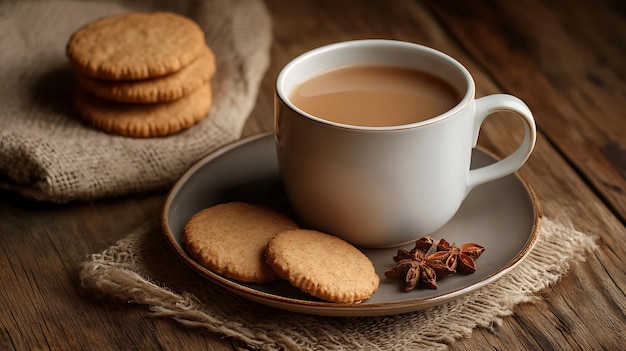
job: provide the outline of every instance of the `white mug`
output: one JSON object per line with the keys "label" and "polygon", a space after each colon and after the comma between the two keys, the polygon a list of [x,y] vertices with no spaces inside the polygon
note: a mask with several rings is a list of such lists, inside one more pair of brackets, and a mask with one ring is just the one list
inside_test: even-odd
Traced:
{"label": "white mug", "polygon": [[[532,113],[521,100],[511,95],[497,94],[475,99],[475,84],[468,70],[454,59],[434,49],[412,43],[389,40],[357,40],[327,45],[300,55],[284,66],[277,79],[275,101],[275,127],[276,149],[281,177],[288,197],[295,212],[307,226],[338,236],[360,247],[379,248],[403,245],[440,228],[452,218],[469,192],[479,185],[513,173],[523,165],[533,150],[536,138],[536,128]],[[312,76],[331,69],[352,65],[390,65],[425,71],[449,82],[462,96],[459,103],[441,115],[416,123],[397,126],[369,127],[340,124],[304,112],[290,100],[290,94],[298,85]],[[525,132],[521,145],[511,154],[498,162],[481,168],[470,170],[472,150],[476,145],[481,124],[487,116],[498,111],[512,111],[523,120]]]}

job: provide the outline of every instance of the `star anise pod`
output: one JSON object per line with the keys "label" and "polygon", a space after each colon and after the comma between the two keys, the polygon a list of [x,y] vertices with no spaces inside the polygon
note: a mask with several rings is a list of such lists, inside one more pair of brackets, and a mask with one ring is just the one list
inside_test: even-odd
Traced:
{"label": "star anise pod", "polygon": [[414,289],[421,279],[422,269],[426,265],[425,254],[422,250],[413,249],[410,251],[400,249],[394,259],[396,261],[396,265],[384,272],[386,278],[395,279],[405,278],[405,291],[409,291]]}
{"label": "star anise pod", "polygon": [[434,243],[435,242],[433,238],[427,235],[421,237],[417,239],[415,245],[415,249],[420,250],[424,252],[426,252],[431,249]]}
{"label": "star anise pod", "polygon": [[393,257],[396,265],[388,270],[384,273],[387,278],[394,279],[398,279],[404,277],[405,281],[405,291],[410,291],[414,289],[420,281],[426,286],[432,289],[438,288],[436,282],[437,276],[437,272],[430,264],[427,254],[428,250],[437,248],[433,246],[434,240],[428,235],[417,240],[414,248],[409,251],[402,249],[398,250],[397,255]]}
{"label": "star anise pod", "polygon": [[476,270],[475,260],[485,251],[485,248],[475,243],[468,243],[464,244],[459,248],[442,238],[437,245],[437,254],[441,256],[442,260],[445,256],[445,266],[454,271],[458,270],[459,271],[466,274],[473,274]]}
{"label": "star anise pod", "polygon": [[438,277],[446,277],[451,275],[456,272],[456,267],[450,265],[454,262],[449,259],[450,255],[449,252],[443,251],[437,251],[428,256],[427,258],[429,266],[433,268],[436,272]]}
{"label": "star anise pod", "polygon": [[438,287],[436,282],[437,278],[437,274],[434,269],[427,264],[422,267],[421,274],[421,282],[426,286],[431,289],[437,289]]}
{"label": "star anise pod", "polygon": [[474,260],[478,258],[486,248],[474,243],[468,243],[463,245],[459,248],[444,239],[437,241],[433,240],[430,236],[424,236],[417,240],[414,248],[410,250],[400,249],[393,258],[397,264],[385,272],[385,277],[392,279],[397,279],[404,278],[405,282],[405,291],[411,291],[420,283],[432,289],[437,289],[437,285],[436,281],[438,277],[445,277],[453,274],[459,271],[467,274],[474,273],[476,269]]}

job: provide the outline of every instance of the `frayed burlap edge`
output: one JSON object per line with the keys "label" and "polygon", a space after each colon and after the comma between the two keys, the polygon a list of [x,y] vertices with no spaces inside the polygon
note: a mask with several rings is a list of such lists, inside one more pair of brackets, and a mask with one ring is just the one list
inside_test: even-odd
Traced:
{"label": "frayed burlap edge", "polygon": [[503,317],[511,314],[515,304],[536,301],[536,293],[559,281],[568,271],[572,262],[584,260],[586,251],[596,248],[595,237],[575,230],[571,225],[544,218],[538,241],[525,259],[508,274],[491,284],[451,302],[416,312],[393,316],[341,318],[315,316],[275,310],[227,293],[220,288],[200,279],[175,257],[164,242],[157,221],[148,223],[101,253],[91,255],[82,265],[80,276],[82,286],[90,292],[149,306],[152,316],[172,318],[187,326],[202,328],[238,341],[250,348],[266,350],[297,349],[330,350],[348,348],[376,350],[405,349],[409,348],[443,350],[456,339],[471,336],[474,327],[489,327],[502,322]]}

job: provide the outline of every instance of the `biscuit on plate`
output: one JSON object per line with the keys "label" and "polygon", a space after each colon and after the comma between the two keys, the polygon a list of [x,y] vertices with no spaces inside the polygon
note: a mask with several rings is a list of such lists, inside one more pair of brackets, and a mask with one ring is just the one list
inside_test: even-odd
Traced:
{"label": "biscuit on plate", "polygon": [[267,262],[277,274],[297,288],[311,295],[327,301],[341,303],[355,303],[367,299],[377,290],[380,280],[372,263],[367,256],[351,244],[337,237],[317,231],[304,229],[297,229],[279,233],[270,240],[265,253]]}
{"label": "biscuit on plate", "polygon": [[266,264],[264,257],[264,251],[268,242],[273,236],[282,231],[295,229],[299,226],[288,217],[267,207],[241,202],[229,202],[204,209],[193,215],[185,226],[183,240],[186,249],[190,256],[203,266],[216,273],[240,282],[266,283],[279,279],[278,275]]}
{"label": "biscuit on plate", "polygon": [[66,47],[66,53],[74,68],[80,73],[93,78],[113,80],[134,80],[159,77],[178,71],[200,57],[205,51],[206,46],[204,32],[195,22],[188,18],[171,12],[153,12],[151,13],[125,13],[101,18],[85,25],[73,33]]}
{"label": "biscuit on plate", "polygon": [[156,104],[135,104],[116,102],[99,98],[76,88],[75,101],[75,108],[82,118],[95,127],[109,133],[130,137],[144,138],[165,136],[179,132],[190,127],[205,117],[210,109],[212,102],[211,86],[207,83],[188,95],[174,101]]}
{"label": "biscuit on plate", "polygon": [[76,81],[82,88],[99,97],[113,101],[137,103],[152,103],[173,101],[189,94],[208,82],[216,70],[214,53],[207,46],[204,53],[200,57],[178,71],[161,77],[137,80],[115,81],[92,78],[80,73],[76,73]]}

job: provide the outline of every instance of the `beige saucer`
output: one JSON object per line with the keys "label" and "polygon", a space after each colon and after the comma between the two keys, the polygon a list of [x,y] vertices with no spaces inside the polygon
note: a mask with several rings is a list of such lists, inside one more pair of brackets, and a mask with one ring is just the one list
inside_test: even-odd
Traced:
{"label": "beige saucer", "polygon": [[[204,157],[180,177],[171,189],[163,206],[162,221],[166,240],[178,257],[210,282],[246,299],[274,307],[300,313],[340,317],[384,316],[415,311],[455,300],[488,285],[505,276],[523,262],[540,236],[541,228],[541,206],[530,184],[514,174],[474,189],[460,210],[445,228],[435,236],[446,236],[456,242],[464,242],[469,237],[496,247],[478,261],[479,270],[473,275],[442,280],[438,290],[420,289],[407,293],[399,289],[396,281],[382,278],[379,288],[371,298],[358,304],[341,304],[323,301],[302,293],[288,284],[277,283],[264,285],[240,283],[224,277],[202,267],[186,253],[183,247],[182,227],[190,216],[216,201],[253,200],[257,203],[281,207],[288,213],[289,209],[284,206],[286,199],[280,178],[275,148],[275,137],[273,133],[266,133],[240,140]],[[397,254],[397,248],[363,250],[383,278],[384,271],[394,264],[392,257]],[[497,159],[480,149],[474,149],[472,159],[472,167],[492,163]]]}

